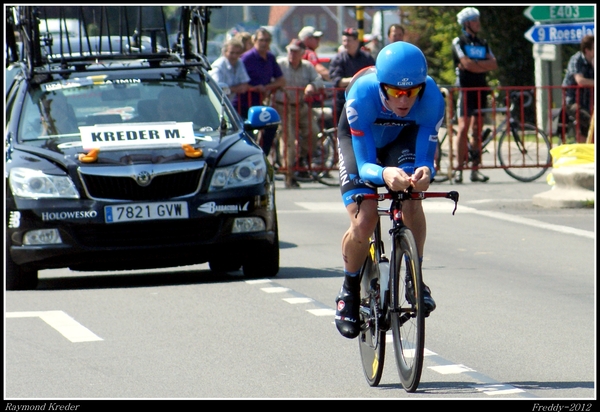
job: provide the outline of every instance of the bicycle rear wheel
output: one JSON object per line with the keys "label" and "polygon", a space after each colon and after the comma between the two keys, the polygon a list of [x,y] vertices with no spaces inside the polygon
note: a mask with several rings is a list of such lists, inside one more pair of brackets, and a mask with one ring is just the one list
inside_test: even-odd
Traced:
{"label": "bicycle rear wheel", "polygon": [[550,151],[551,147],[550,143],[546,134],[533,125],[527,123],[522,125],[518,124],[511,124],[509,128],[502,133],[498,143],[498,156],[500,163],[508,175],[521,182],[530,182],[535,180],[542,176],[552,164],[552,160]]}
{"label": "bicycle rear wheel", "polygon": [[384,364],[386,340],[386,331],[382,329],[379,321],[381,316],[380,309],[379,278],[379,267],[376,256],[380,256],[379,248],[372,241],[369,255],[365,261],[361,273],[361,300],[359,312],[360,316],[361,331],[358,337],[360,353],[364,375],[369,385],[373,387],[378,385],[382,376]]}
{"label": "bicycle rear wheel", "polygon": [[396,362],[401,382],[406,391],[415,392],[420,381],[423,364],[425,332],[425,319],[421,268],[419,262],[417,248],[413,235],[408,228],[403,228],[394,238],[394,243],[392,251],[391,272],[393,278],[391,302],[392,303],[391,322],[394,349]]}
{"label": "bicycle rear wheel", "polygon": [[[438,143],[434,159],[436,171],[436,175],[434,181],[440,183],[449,180],[449,172],[451,160],[449,156],[450,152],[449,148],[450,140],[448,137],[448,129],[443,124],[438,135]],[[457,135],[456,129],[453,129],[453,135],[455,139]]]}

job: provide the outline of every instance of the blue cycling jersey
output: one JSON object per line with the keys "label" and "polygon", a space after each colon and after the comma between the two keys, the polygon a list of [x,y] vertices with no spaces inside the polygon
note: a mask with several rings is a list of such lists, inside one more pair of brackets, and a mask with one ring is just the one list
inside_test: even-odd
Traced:
{"label": "blue cycling jersey", "polygon": [[438,131],[441,125],[445,110],[445,101],[436,83],[431,77],[427,77],[425,89],[422,96],[418,97],[407,116],[399,118],[386,104],[386,98],[375,73],[371,69],[353,80],[346,93],[346,104],[345,108],[352,138],[352,146],[359,175],[361,179],[370,181],[377,185],[384,185],[383,176],[383,167],[378,162],[378,150],[388,145],[398,138],[404,128],[417,126],[414,151],[406,150],[399,155],[407,159],[397,159],[400,166],[406,173],[412,174],[417,167],[427,166],[431,171],[431,178],[435,176],[434,158],[437,145]]}

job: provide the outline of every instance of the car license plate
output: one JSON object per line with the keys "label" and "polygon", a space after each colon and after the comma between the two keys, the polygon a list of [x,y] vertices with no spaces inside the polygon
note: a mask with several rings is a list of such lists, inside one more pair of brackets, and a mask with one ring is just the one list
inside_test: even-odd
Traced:
{"label": "car license plate", "polygon": [[105,212],[105,223],[114,223],[136,221],[156,220],[161,219],[183,219],[188,218],[188,207],[187,202],[155,202],[153,203],[142,203],[124,204],[113,206],[107,206],[104,208]]}

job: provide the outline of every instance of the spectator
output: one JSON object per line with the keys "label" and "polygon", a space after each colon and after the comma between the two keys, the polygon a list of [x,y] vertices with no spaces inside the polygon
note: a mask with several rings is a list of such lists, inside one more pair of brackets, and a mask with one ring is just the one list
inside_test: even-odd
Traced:
{"label": "spectator", "polygon": [[387,34],[388,38],[388,45],[397,41],[404,41],[405,29],[401,24],[393,24],[389,26]]}
{"label": "spectator", "polygon": [[[593,99],[590,99],[594,84],[594,59],[595,53],[594,48],[595,42],[594,35],[587,35],[582,38],[580,45],[580,50],[570,57],[562,85],[567,87],[566,92],[566,105],[568,115],[573,117],[580,126],[578,134],[583,136],[587,136],[590,125],[590,113],[592,113],[592,108]],[[581,141],[578,137],[577,142]]]}
{"label": "spectator", "polygon": [[[342,33],[342,45],[345,50],[338,52],[331,62],[330,67],[330,72],[331,80],[336,88],[341,89],[345,89],[350,83],[353,76],[362,69],[366,67],[375,65],[375,59],[368,53],[360,48],[359,34],[357,30],[353,28],[347,28]],[[345,90],[340,90],[336,92],[334,116],[334,122],[337,124],[345,103]]]}
{"label": "spectator", "polygon": [[230,92],[229,96],[232,101],[237,95],[248,92],[250,78],[243,63],[239,58],[244,51],[244,46],[237,38],[232,38],[224,44],[222,51],[222,55],[211,64],[212,68],[209,73],[214,80],[228,85]]}
{"label": "spectator", "polygon": [[275,106],[284,121],[282,126],[287,127],[287,133],[283,133],[284,140],[280,138],[280,142],[285,141],[287,150],[287,173],[285,185],[287,189],[300,187],[293,175],[296,163],[296,136],[298,137],[300,153],[299,158],[302,166],[308,166],[316,149],[318,137],[318,126],[310,111],[310,107],[306,100],[319,93],[323,86],[322,78],[310,62],[302,58],[306,46],[298,39],[293,39],[287,47],[287,57],[282,57],[277,60],[282,70],[286,83],[286,94],[280,88],[275,95]]}
{"label": "spectator", "polygon": [[247,32],[243,31],[245,32],[239,32],[234,35],[234,38],[240,41],[243,45],[243,52],[250,50],[253,46],[252,36],[251,33]]}
{"label": "spectator", "polygon": [[313,26],[305,26],[298,32],[298,39],[303,42],[306,48],[302,59],[308,60],[314,67],[323,80],[329,81],[330,77],[328,69],[322,64],[320,62],[316,50],[320,44],[320,40],[323,34],[321,31],[317,31]]}
{"label": "spectator", "polygon": [[[242,55],[240,59],[244,64],[250,78],[249,85],[249,94],[240,96],[239,105],[240,114],[243,118],[247,117],[249,107],[266,103],[266,99],[273,91],[285,86],[285,79],[275,57],[269,50],[272,39],[271,34],[265,27],[258,28],[253,36],[253,47]],[[269,154],[276,132],[276,128],[266,128],[262,132],[261,146],[265,154]]]}
{"label": "spectator", "polygon": [[[380,40],[378,35],[366,35],[364,40],[369,40],[364,46],[367,51],[372,55],[374,59],[376,59],[378,54],[382,47]],[[368,38],[366,37],[369,36]]]}
{"label": "spectator", "polygon": [[486,41],[476,36],[481,31],[480,14],[475,7],[466,7],[457,14],[457,20],[462,29],[462,34],[454,39],[452,43],[452,50],[457,76],[457,86],[461,88],[457,104],[458,131],[456,152],[458,160],[454,178],[455,183],[462,183],[463,179],[462,175],[463,169],[467,167],[468,157],[468,133],[471,129],[471,147],[476,150],[472,163],[472,169],[470,178],[471,182],[485,182],[490,179],[478,171],[481,158],[481,150],[477,150],[481,145],[480,139],[482,126],[479,116],[474,116],[474,112],[486,104],[489,91],[483,90],[468,91],[464,88],[476,88],[487,87],[486,73],[497,68],[497,61]]}

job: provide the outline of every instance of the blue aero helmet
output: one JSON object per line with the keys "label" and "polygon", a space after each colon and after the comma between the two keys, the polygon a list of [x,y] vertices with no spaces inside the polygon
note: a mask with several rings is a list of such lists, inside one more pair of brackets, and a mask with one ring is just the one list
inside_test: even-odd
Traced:
{"label": "blue aero helmet", "polygon": [[385,46],[379,53],[376,60],[377,80],[382,84],[398,87],[407,88],[415,87],[426,82],[428,66],[423,52],[417,47],[410,43],[402,41],[398,41]]}

